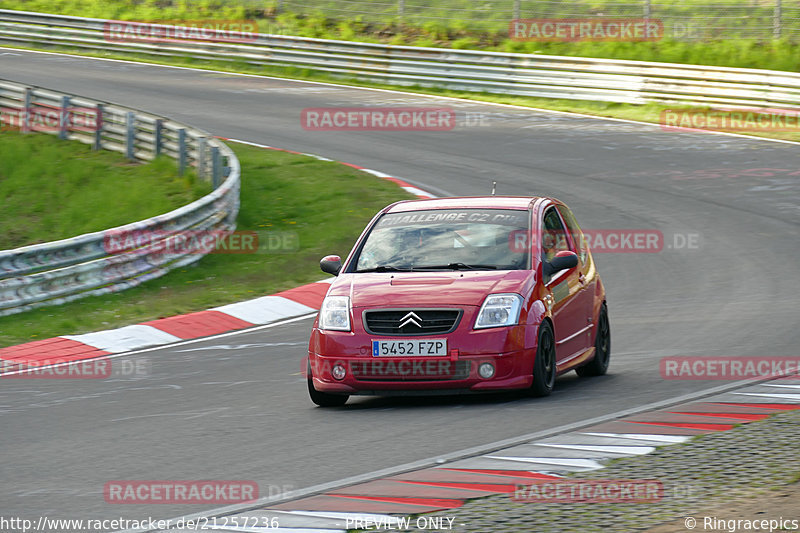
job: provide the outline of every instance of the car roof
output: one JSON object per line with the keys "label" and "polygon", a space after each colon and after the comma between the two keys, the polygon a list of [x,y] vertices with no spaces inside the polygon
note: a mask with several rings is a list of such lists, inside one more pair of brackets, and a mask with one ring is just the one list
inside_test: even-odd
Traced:
{"label": "car roof", "polygon": [[457,208],[480,209],[517,209],[526,210],[536,201],[545,197],[529,196],[477,196],[473,197],[455,197],[413,200],[397,202],[386,209],[385,213],[392,213],[436,209],[452,209]]}

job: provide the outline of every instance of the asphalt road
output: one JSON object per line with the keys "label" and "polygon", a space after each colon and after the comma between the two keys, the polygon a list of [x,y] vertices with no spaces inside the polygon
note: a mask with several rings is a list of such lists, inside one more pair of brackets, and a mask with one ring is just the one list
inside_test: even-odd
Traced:
{"label": "asphalt road", "polygon": [[[118,380],[0,380],[0,480],[0,514],[7,516],[80,518],[169,517],[202,510],[198,506],[154,505],[149,507],[105,504],[101,488],[109,480],[154,479],[245,479],[258,481],[262,493],[317,484],[553,427],[714,386],[717,382],[663,380],[659,373],[659,358],[674,355],[796,355],[800,336],[797,315],[800,256],[798,249],[800,146],[709,134],[664,132],[656,126],[593,119],[395,93],[5,50],[0,57],[0,77],[121,103],[187,122],[221,136],[253,141],[355,163],[400,177],[439,193],[471,195],[488,193],[494,179],[501,194],[552,195],[569,204],[585,229],[657,229],[666,236],[661,253],[598,254],[595,258],[607,288],[612,332],[612,367],[607,377],[581,381],[572,374],[559,379],[553,396],[537,400],[514,394],[473,398],[392,399],[354,398],[343,409],[319,410],[308,401],[300,368],[311,320],[132,355],[130,361],[147,361],[145,375]],[[300,126],[303,107],[362,106],[449,106],[456,109],[461,125],[448,132],[308,132]],[[698,235],[695,249],[677,248],[690,235]]]}

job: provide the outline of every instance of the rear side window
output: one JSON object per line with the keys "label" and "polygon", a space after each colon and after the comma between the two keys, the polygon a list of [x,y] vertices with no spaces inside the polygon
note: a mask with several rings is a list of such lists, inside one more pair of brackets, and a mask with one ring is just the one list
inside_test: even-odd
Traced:
{"label": "rear side window", "polygon": [[558,213],[555,208],[551,207],[545,212],[543,219],[542,244],[542,258],[548,261],[552,260],[559,251],[572,251],[566,236],[566,231]]}
{"label": "rear side window", "polygon": [[569,208],[563,205],[558,205],[558,209],[563,219],[572,238],[574,245],[582,263],[586,263],[587,257],[587,251],[582,232],[573,214]]}

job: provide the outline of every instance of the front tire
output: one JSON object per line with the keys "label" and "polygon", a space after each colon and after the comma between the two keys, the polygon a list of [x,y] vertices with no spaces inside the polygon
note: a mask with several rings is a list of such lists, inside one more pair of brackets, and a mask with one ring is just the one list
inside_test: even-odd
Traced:
{"label": "front tire", "polygon": [[595,345],[595,357],[587,364],[576,369],[576,373],[582,377],[600,376],[606,374],[610,361],[610,329],[607,312],[607,308],[604,302],[601,307],[599,315]]}
{"label": "front tire", "polygon": [[344,405],[349,398],[349,395],[339,394],[332,394],[318,391],[314,388],[312,379],[309,374],[307,381],[309,395],[312,402],[321,407],[338,407]]}
{"label": "front tire", "polygon": [[548,322],[543,322],[539,329],[537,348],[533,370],[533,382],[530,391],[533,396],[538,397],[544,397],[549,395],[552,391],[554,386],[556,375],[556,357],[554,336],[552,328]]}

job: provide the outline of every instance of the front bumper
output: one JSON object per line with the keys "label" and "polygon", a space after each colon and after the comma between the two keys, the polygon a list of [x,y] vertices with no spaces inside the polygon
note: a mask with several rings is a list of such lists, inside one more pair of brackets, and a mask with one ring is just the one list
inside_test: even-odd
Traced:
{"label": "front bumper", "polygon": [[[476,392],[521,389],[530,387],[532,380],[532,367],[535,349],[495,354],[461,354],[442,357],[359,357],[325,356],[309,351],[308,365],[315,389],[322,392],[350,394],[377,394],[407,391],[451,391]],[[491,363],[496,371],[491,378],[482,378],[477,371],[482,363]],[[337,365],[346,371],[342,379],[335,379],[332,372]]]}
{"label": "front bumper", "polygon": [[[476,392],[523,389],[531,386],[538,331],[538,325],[520,325],[476,330],[472,328],[478,308],[466,308],[458,327],[453,332],[427,336],[392,336],[371,334],[366,331],[361,319],[363,313],[354,313],[352,332],[321,330],[314,324],[309,345],[308,365],[304,365],[311,373],[314,388],[321,392],[347,394],[395,394],[405,392]],[[447,356],[373,356],[372,340],[441,339],[447,340]],[[491,378],[482,378],[477,369],[484,363],[491,363],[496,370]],[[336,365],[343,367],[346,374],[340,379],[333,378],[332,371]]]}

